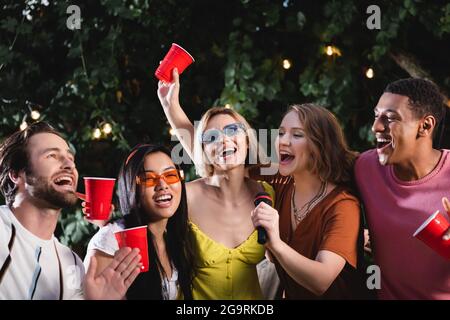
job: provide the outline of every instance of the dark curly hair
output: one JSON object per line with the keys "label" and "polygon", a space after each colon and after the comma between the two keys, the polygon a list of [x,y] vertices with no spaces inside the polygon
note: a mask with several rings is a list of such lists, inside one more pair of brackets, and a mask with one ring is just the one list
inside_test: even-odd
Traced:
{"label": "dark curly hair", "polygon": [[431,115],[435,117],[437,126],[441,122],[445,115],[446,109],[444,102],[444,97],[436,84],[429,80],[417,78],[407,78],[398,80],[387,85],[384,91],[386,93],[390,93],[397,94],[408,97],[410,108],[418,118],[425,117],[423,116]]}

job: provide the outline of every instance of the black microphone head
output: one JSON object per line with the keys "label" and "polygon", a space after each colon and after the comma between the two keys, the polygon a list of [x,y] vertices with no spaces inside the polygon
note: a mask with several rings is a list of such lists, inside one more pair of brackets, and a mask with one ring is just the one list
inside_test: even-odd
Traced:
{"label": "black microphone head", "polygon": [[263,202],[271,206],[272,206],[272,199],[268,193],[266,192],[260,192],[255,196],[254,203],[255,207],[258,206],[259,203]]}

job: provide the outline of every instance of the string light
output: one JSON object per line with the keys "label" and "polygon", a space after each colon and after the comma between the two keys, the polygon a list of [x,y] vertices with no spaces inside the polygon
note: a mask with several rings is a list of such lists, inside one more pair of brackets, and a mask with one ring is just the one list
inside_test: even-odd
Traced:
{"label": "string light", "polygon": [[374,76],[374,70],[371,68],[369,68],[367,69],[365,74],[367,78],[372,79]]}
{"label": "string light", "polygon": [[227,103],[226,105],[225,103],[225,108],[227,109],[231,109],[231,105]]}
{"label": "string light", "polygon": [[333,47],[331,46],[327,46],[326,49],[326,53],[328,56],[332,56],[333,54]]}
{"label": "string light", "polygon": [[31,118],[34,120],[38,120],[40,118],[41,114],[40,115],[39,111],[35,110],[32,110],[31,113]]}
{"label": "string light", "polygon": [[23,121],[20,125],[20,127],[19,127],[21,131],[25,130],[28,126],[27,122],[25,121]]}
{"label": "string light", "polygon": [[110,123],[105,123],[102,128],[102,131],[107,135],[111,133],[112,131],[112,127]]}
{"label": "string light", "polygon": [[95,128],[93,131],[93,138],[95,139],[99,139],[101,136],[101,130],[99,128]]}
{"label": "string light", "polygon": [[117,92],[116,90],[116,99],[118,103],[121,103],[122,101],[123,95],[122,91],[118,90]]}
{"label": "string light", "polygon": [[330,45],[329,45],[325,47],[325,52],[328,56],[337,55],[335,56],[340,56],[342,55],[340,49],[334,46]]}
{"label": "string light", "polygon": [[342,55],[340,49],[336,47],[333,47],[334,53],[335,55],[340,56]]}
{"label": "string light", "polygon": [[284,59],[282,63],[283,67],[283,68],[287,70],[291,68],[292,64],[291,64],[290,60],[286,59]]}
{"label": "string light", "polygon": [[169,134],[172,136],[176,135],[175,131],[172,127],[169,131]]}

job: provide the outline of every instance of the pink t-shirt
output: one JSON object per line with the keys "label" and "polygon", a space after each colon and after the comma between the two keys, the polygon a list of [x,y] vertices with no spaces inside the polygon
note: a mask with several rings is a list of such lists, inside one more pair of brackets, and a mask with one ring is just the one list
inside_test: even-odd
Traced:
{"label": "pink t-shirt", "polygon": [[364,205],[370,233],[372,248],[374,252],[375,263],[380,267],[381,277],[381,288],[378,292],[379,299],[450,299],[450,262],[436,253],[419,240],[413,237],[415,231],[430,215],[439,209],[448,219],[440,199],[445,196],[450,198],[450,150],[442,150],[442,155],[438,165],[431,173],[419,180],[407,182],[398,180],[391,165],[385,166],[380,165],[376,150],[369,150],[359,156],[355,166],[355,172],[356,180]]}

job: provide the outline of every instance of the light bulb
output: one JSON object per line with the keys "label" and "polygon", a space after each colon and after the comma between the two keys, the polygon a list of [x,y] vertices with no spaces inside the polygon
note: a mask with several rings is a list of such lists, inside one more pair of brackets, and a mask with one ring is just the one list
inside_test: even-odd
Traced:
{"label": "light bulb", "polygon": [[101,130],[99,128],[95,128],[93,131],[93,138],[95,139],[99,139],[101,136]]}
{"label": "light bulb", "polygon": [[40,115],[39,111],[35,110],[32,110],[31,113],[31,117],[33,120],[37,120],[39,119],[41,115]]}
{"label": "light bulb", "polygon": [[105,123],[102,128],[103,132],[108,135],[109,134],[112,132],[112,128],[111,124],[107,123]]}
{"label": "light bulb", "polygon": [[24,131],[22,130],[25,130],[28,126],[28,125],[26,121],[24,121],[20,124],[20,128],[19,126],[20,130]]}
{"label": "light bulb", "polygon": [[326,53],[328,56],[332,56],[334,52],[333,47],[331,46],[327,46],[326,49]]}
{"label": "light bulb", "polygon": [[290,60],[286,59],[284,59],[282,63],[284,69],[286,69],[286,70],[291,68],[292,65],[291,64]]}
{"label": "light bulb", "polygon": [[374,76],[374,70],[371,68],[369,68],[367,69],[365,74],[367,78],[372,79]]}

